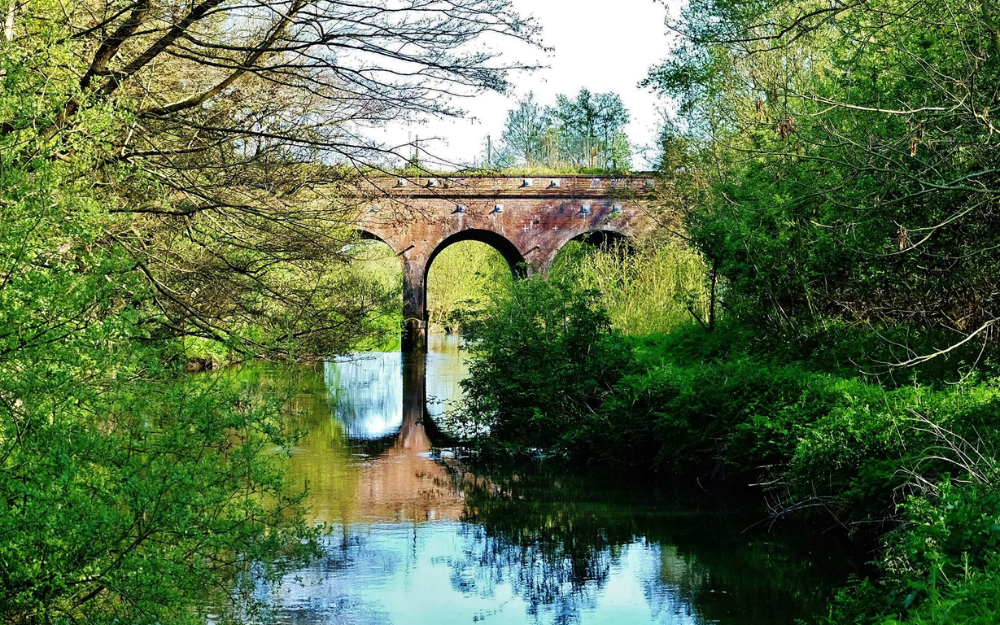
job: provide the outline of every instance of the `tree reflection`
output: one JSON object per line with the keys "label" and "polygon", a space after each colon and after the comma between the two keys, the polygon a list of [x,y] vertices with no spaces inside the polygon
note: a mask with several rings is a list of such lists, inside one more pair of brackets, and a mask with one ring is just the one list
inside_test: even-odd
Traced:
{"label": "tree reflection", "polygon": [[529,616],[538,616],[544,612],[551,613],[554,622],[561,624],[578,622],[581,613],[595,607],[599,592],[609,577],[616,550],[610,547],[599,549],[594,547],[578,553],[569,545],[543,540],[523,542],[511,542],[505,536],[491,535],[482,526],[466,526],[469,547],[464,558],[453,561],[452,585],[455,590],[463,592],[477,592],[482,595],[492,594],[492,588],[508,583],[527,603]]}
{"label": "tree reflection", "polygon": [[[464,557],[453,561],[453,586],[464,592],[488,593],[496,585],[509,582],[530,606],[533,614],[550,613],[554,623],[579,623],[581,614],[594,608],[616,569],[659,566],[659,570],[642,574],[644,599],[657,622],[755,625],[790,624],[807,615],[821,612],[833,589],[853,568],[833,544],[824,550],[803,535],[798,542],[752,531],[744,533],[749,521],[717,510],[697,511],[690,501],[667,501],[649,493],[634,492],[596,480],[547,475],[539,471],[525,472],[482,471],[477,477],[458,465],[452,467],[454,483],[465,494],[469,541]],[[628,564],[621,562],[629,551],[643,553]]]}

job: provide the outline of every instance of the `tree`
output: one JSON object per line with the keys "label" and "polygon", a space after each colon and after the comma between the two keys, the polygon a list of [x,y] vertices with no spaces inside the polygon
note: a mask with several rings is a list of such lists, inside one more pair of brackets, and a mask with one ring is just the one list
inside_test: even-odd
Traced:
{"label": "tree", "polygon": [[[556,106],[548,111],[555,121],[559,129],[563,152],[575,165],[587,167],[600,165],[606,169],[616,161],[620,162],[626,160],[621,153],[621,140],[619,136],[619,151],[617,156],[612,159],[612,145],[617,135],[621,135],[629,120],[629,114],[618,95],[613,93],[593,94],[588,89],[582,89],[573,101],[561,93],[556,99]],[[592,159],[592,154],[595,147],[598,157],[596,164]]]}
{"label": "tree", "polygon": [[609,317],[600,304],[597,292],[584,289],[570,279],[548,280],[536,277],[513,282],[509,296],[494,299],[480,317],[463,327],[474,355],[470,362],[469,377],[461,382],[465,398],[461,410],[450,417],[457,432],[481,444],[486,454],[504,450],[519,454],[540,448],[564,453],[571,444],[567,436],[584,417],[593,413],[618,379],[631,369],[633,356],[618,332],[612,331]]}
{"label": "tree", "polygon": [[[299,521],[296,494],[283,488],[280,449],[290,444],[279,419],[280,393],[257,393],[253,385],[208,380],[176,381],[181,346],[154,340],[150,332],[159,324],[149,285],[124,249],[110,242],[111,233],[125,227],[123,215],[109,215],[76,168],[79,161],[87,162],[87,145],[78,145],[75,163],[66,163],[40,148],[37,158],[21,166],[16,150],[0,151],[0,502],[0,620],[6,623],[168,623],[191,622],[227,593],[245,599],[256,579],[274,577],[309,549],[310,532]],[[36,77],[7,73],[7,86]],[[20,94],[17,90],[0,92],[0,107]],[[246,564],[257,561],[260,568],[251,571]],[[251,610],[252,602],[240,600],[240,606]]]}
{"label": "tree", "polygon": [[605,168],[616,171],[627,171],[631,169],[631,162],[632,150],[628,136],[623,132],[619,131],[613,133],[610,137],[605,154]]}
{"label": "tree", "polygon": [[509,111],[503,136],[505,151],[510,160],[530,165],[537,163],[557,168],[568,165],[579,168],[599,167],[605,169],[626,170],[630,167],[631,147],[624,129],[629,121],[629,114],[618,95],[612,93],[594,94],[582,88],[576,98],[572,100],[563,94],[557,95],[555,107],[539,107],[531,93]]}
{"label": "tree", "polygon": [[595,106],[597,113],[596,122],[599,140],[599,150],[603,158],[604,168],[626,169],[631,151],[627,137],[623,130],[630,120],[630,115],[617,94],[611,93],[595,94]]}
{"label": "tree", "polygon": [[[429,1],[400,7],[387,0],[358,5],[337,0],[295,0],[251,6],[231,0],[203,0],[190,5],[163,0],[137,0],[123,4],[100,0],[70,5],[42,0],[20,4],[6,51],[7,76],[34,76],[19,88],[40,98],[10,96],[0,119],[0,140],[23,161],[31,159],[39,144],[52,144],[53,159],[78,160],[83,153],[91,160],[81,169],[111,211],[134,216],[128,227],[114,231],[115,242],[129,251],[155,289],[157,302],[165,314],[164,335],[190,334],[228,341],[254,354],[297,340],[318,351],[342,348],[368,310],[336,294],[351,287],[331,281],[357,209],[349,199],[350,182],[358,167],[377,164],[394,150],[364,138],[365,127],[430,115],[459,115],[452,97],[508,88],[508,73],[524,66],[506,64],[474,41],[486,33],[530,41],[538,28],[512,11],[508,0]],[[240,330],[252,325],[266,328],[267,341]],[[88,122],[103,115],[103,126]]]}
{"label": "tree", "polygon": [[0,535],[0,620],[6,623],[204,623],[209,606],[217,606],[221,620],[254,621],[252,592],[259,577],[274,579],[309,552],[314,533],[301,523],[300,494],[284,482],[283,459],[294,440],[284,422],[286,390],[235,375],[185,379],[182,336],[207,336],[253,356],[341,350],[368,328],[365,318],[385,301],[384,289],[337,271],[356,207],[348,200],[352,169],[387,152],[361,136],[364,126],[408,115],[456,113],[444,96],[484,88],[503,89],[508,68],[468,46],[486,31],[529,39],[535,28],[512,13],[504,0],[410,3],[285,2],[250,5],[223,0],[62,3],[58,0],[0,1],[4,25],[0,42]]}
{"label": "tree", "polygon": [[1000,194],[995,131],[990,114],[1000,82],[1000,46],[996,45],[995,7],[987,1],[956,12],[946,3],[922,3],[903,0],[823,5],[801,0],[769,3],[693,2],[678,29],[683,36],[672,58],[651,74],[650,84],[679,99],[689,138],[706,153],[715,198],[694,216],[694,235],[710,256],[720,259],[730,305],[740,300],[757,316],[785,324],[833,314],[857,323],[908,323],[955,332],[963,338],[995,336],[992,296],[1000,284],[1000,261],[995,243],[997,204]]}
{"label": "tree", "polygon": [[519,100],[516,107],[508,112],[505,128],[502,137],[504,149],[512,154],[519,161],[530,166],[543,161],[545,157],[544,140],[546,131],[551,126],[551,120],[542,107],[535,102],[534,93],[530,93],[524,98]]}

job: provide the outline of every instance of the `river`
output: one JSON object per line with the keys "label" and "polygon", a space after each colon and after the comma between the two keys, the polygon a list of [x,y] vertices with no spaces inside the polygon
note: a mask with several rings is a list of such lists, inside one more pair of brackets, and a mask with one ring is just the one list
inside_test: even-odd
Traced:
{"label": "river", "polygon": [[436,451],[428,434],[435,419],[458,397],[465,368],[454,337],[433,337],[427,358],[392,353],[356,354],[328,362],[321,368],[285,370],[284,376],[301,377],[297,419],[309,432],[290,457],[294,479],[309,486],[310,520],[325,525],[321,557],[272,586],[258,587],[258,598],[273,606],[281,623],[384,624],[663,624],[789,625],[822,612],[833,591],[852,570],[850,560],[825,541],[800,533],[778,536],[752,526],[754,519],[728,512],[713,499],[670,495],[608,479],[552,473],[543,466],[476,474],[447,451]]}

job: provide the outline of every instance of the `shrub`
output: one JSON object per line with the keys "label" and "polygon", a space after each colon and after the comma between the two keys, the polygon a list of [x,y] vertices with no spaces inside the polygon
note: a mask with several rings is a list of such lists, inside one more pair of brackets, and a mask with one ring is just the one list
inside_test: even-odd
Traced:
{"label": "shrub", "polygon": [[451,427],[474,438],[488,433],[490,446],[518,451],[536,448],[566,451],[580,426],[584,416],[594,414],[614,385],[633,365],[631,351],[618,333],[612,330],[607,314],[598,306],[596,292],[581,289],[568,281],[547,281],[537,277],[516,282],[509,297],[495,300],[485,314],[468,328],[466,339],[473,356],[468,377],[462,384],[465,395],[464,407],[452,417]]}

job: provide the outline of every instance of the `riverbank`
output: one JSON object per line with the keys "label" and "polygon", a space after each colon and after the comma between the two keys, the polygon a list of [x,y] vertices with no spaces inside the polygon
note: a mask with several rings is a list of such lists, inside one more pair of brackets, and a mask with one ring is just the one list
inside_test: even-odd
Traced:
{"label": "riverbank", "polygon": [[916,370],[885,368],[887,337],[832,323],[791,337],[777,337],[733,323],[710,332],[694,326],[663,335],[625,337],[613,330],[591,294],[537,280],[518,288],[512,302],[475,330],[476,344],[464,411],[455,420],[486,454],[515,454],[541,447],[552,457],[607,470],[653,474],[710,489],[717,485],[753,492],[776,519],[803,518],[838,527],[858,543],[877,545],[878,579],[846,587],[830,612],[829,622],[994,623],[1000,614],[1000,562],[994,550],[1000,538],[1000,495],[995,494],[999,476],[992,452],[1000,438],[1000,388],[984,366],[974,374],[962,364],[969,354],[956,354]]}
{"label": "riverbank", "polygon": [[[609,423],[630,423],[629,434],[652,442],[648,467],[682,478],[693,477],[758,492],[775,518],[804,517],[839,525],[858,543],[877,545],[878,579],[844,589],[830,613],[829,622],[997,623],[1000,585],[995,547],[1000,531],[996,463],[991,455],[1000,437],[995,416],[1000,403],[995,378],[944,374],[946,367],[901,379],[859,373],[859,365],[830,358],[829,336],[795,354],[730,328],[713,337],[696,331],[636,341],[639,372],[623,378],[602,409]],[[606,437],[624,432],[620,427],[606,430]]]}

